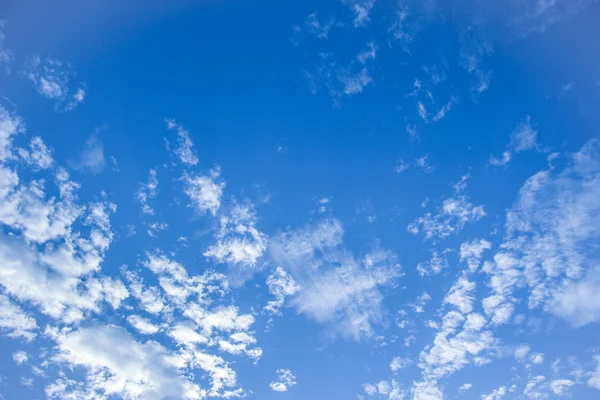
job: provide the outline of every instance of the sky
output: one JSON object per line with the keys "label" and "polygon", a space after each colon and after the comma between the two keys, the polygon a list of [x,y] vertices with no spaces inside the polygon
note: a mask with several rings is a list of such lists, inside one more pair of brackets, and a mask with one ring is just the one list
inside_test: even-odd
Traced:
{"label": "sky", "polygon": [[600,398],[600,4],[594,0],[428,0],[230,1],[4,1],[0,2],[0,399],[312,399],[316,400],[593,399]]}

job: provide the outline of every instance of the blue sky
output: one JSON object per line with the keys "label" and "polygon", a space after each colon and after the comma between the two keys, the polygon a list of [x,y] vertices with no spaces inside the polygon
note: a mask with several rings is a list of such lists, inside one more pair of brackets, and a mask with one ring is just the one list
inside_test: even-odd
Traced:
{"label": "blue sky", "polygon": [[421,1],[356,0],[252,2],[214,1],[50,2],[24,1],[4,2],[0,10],[0,347],[0,399],[190,399],[231,398],[280,399],[594,399],[600,397],[600,251],[600,77],[599,2],[591,0]]}

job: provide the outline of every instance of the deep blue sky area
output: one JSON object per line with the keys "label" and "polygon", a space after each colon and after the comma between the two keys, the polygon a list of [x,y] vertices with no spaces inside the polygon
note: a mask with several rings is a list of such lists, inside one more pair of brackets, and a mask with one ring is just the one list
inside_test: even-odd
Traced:
{"label": "deep blue sky area", "polygon": [[0,399],[374,399],[594,399],[599,396],[600,248],[600,3],[596,0],[438,0],[416,1],[360,0],[302,1],[21,1],[0,1],[0,355]]}

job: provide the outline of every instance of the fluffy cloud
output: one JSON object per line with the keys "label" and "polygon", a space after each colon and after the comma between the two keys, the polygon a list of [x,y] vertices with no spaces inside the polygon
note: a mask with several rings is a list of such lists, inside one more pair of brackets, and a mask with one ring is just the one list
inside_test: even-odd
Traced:
{"label": "fluffy cloud", "polygon": [[159,343],[151,341],[138,342],[123,328],[112,325],[84,327],[74,331],[51,329],[47,332],[56,342],[55,353],[52,358],[54,362],[64,364],[71,367],[83,367],[87,372],[87,380],[85,388],[87,393],[99,396],[119,396],[126,399],[144,398],[149,399],[161,399],[169,397],[192,399],[200,399],[205,397],[205,392],[196,384],[191,382],[186,375],[186,369],[188,362],[184,353],[171,353]]}
{"label": "fluffy cloud", "polygon": [[484,251],[491,249],[491,243],[482,239],[474,240],[467,242],[462,243],[460,247],[460,262],[466,262],[470,271],[475,272],[479,268],[482,256]]}
{"label": "fluffy cloud", "polygon": [[255,266],[258,260],[266,250],[267,246],[267,240],[264,234],[256,228],[257,217],[252,205],[246,204],[235,204],[231,210],[230,215],[221,217],[220,220],[220,228],[216,234],[216,243],[212,245],[204,252],[204,256],[212,258],[221,263],[228,263],[236,266],[249,267]]}
{"label": "fluffy cloud", "polygon": [[405,398],[406,394],[400,387],[400,384],[395,380],[393,379],[389,381],[381,381],[372,384],[370,383],[363,385],[363,389],[367,395],[392,400],[401,400]]}
{"label": "fluffy cloud", "polygon": [[284,304],[286,298],[295,294],[301,289],[286,271],[282,267],[277,267],[274,273],[269,276],[266,282],[270,293],[276,298],[267,303],[264,308],[268,313],[275,315],[280,315],[282,311],[280,311]]}
{"label": "fluffy cloud", "polygon": [[36,337],[37,325],[36,320],[32,317],[24,312],[19,306],[13,303],[5,296],[0,294],[0,330],[7,334],[8,337],[15,338],[22,338],[28,341],[30,341]]}
{"label": "fluffy cloud", "polygon": [[442,206],[435,215],[428,213],[408,225],[407,229],[410,233],[417,234],[421,232],[425,233],[425,239],[431,239],[435,237],[443,239],[449,236],[453,233],[461,231],[466,223],[477,221],[487,215],[483,206],[475,206],[464,196],[459,196],[452,198],[444,199]]}
{"label": "fluffy cloud", "polygon": [[277,382],[273,382],[269,385],[272,390],[278,392],[285,392],[289,390],[292,386],[296,385],[296,378],[289,369],[278,369],[276,372],[278,376]]}
{"label": "fluffy cloud", "polygon": [[220,174],[220,168],[211,170],[209,176],[192,176],[185,174],[183,178],[185,183],[185,192],[190,199],[192,207],[200,214],[204,214],[208,212],[214,216],[220,207],[222,194],[225,183],[223,182],[217,182]]}
{"label": "fluffy cloud", "polygon": [[576,327],[599,320],[599,302],[589,293],[596,293],[599,284],[597,268],[593,267],[597,256],[589,246],[597,240],[600,233],[600,205],[595,199],[600,198],[600,142],[592,139],[578,152],[572,155],[570,163],[560,172],[551,169],[540,172],[529,178],[521,189],[517,199],[507,214],[506,228],[507,234],[499,252],[495,254],[493,261],[484,263],[483,270],[490,275],[489,285],[494,294],[484,301],[487,313],[505,309],[508,315],[514,306],[513,292],[520,287],[526,286],[529,292],[528,305],[530,309],[541,307],[564,318]]}
{"label": "fluffy cloud", "polygon": [[380,288],[389,284],[400,275],[400,267],[394,254],[379,249],[367,254],[363,261],[357,260],[342,244],[343,228],[337,219],[327,219],[315,225],[283,233],[272,240],[270,247],[273,260],[284,267],[301,289],[291,297],[291,303],[298,311],[307,315],[318,322],[331,324],[335,333],[358,340],[362,337],[372,335],[372,324],[382,321],[381,304],[383,297]]}

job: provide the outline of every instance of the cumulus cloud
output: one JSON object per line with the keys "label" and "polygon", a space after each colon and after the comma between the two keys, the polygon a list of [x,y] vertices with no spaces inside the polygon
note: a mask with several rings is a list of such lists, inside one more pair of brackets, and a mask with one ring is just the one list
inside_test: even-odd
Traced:
{"label": "cumulus cloud", "polygon": [[394,400],[403,400],[407,394],[401,388],[399,383],[393,379],[388,381],[386,380],[380,381],[376,383],[368,383],[363,386],[364,391],[367,395],[371,396],[375,396],[379,398]]}
{"label": "cumulus cloud", "polygon": [[273,391],[280,392],[287,392],[291,387],[296,385],[296,378],[289,369],[279,369],[276,371],[277,375],[277,381],[270,383],[270,387]]}
{"label": "cumulus cloud", "polygon": [[151,341],[138,342],[123,328],[113,325],[97,325],[70,331],[50,328],[47,333],[56,341],[55,353],[52,357],[53,361],[72,367],[83,367],[87,372],[85,391],[91,395],[106,396],[119,396],[126,399],[144,398],[157,399],[171,397],[191,399],[202,399],[207,394],[196,384],[190,381],[185,372],[188,364],[184,353],[171,353],[159,343]]}
{"label": "cumulus cloud", "polygon": [[257,217],[254,209],[251,204],[235,204],[232,208],[229,215],[220,217],[220,227],[216,234],[216,243],[212,245],[204,252],[204,256],[212,258],[221,263],[228,263],[235,266],[250,267],[255,266],[258,260],[266,250],[267,246],[267,240],[264,234],[256,228]]}
{"label": "cumulus cloud", "polygon": [[491,243],[483,239],[478,240],[474,240],[462,243],[460,247],[460,262],[466,262],[470,271],[475,272],[479,268],[484,250],[491,250]]}
{"label": "cumulus cloud", "polygon": [[218,167],[210,171],[209,176],[192,176],[186,173],[183,178],[185,186],[185,192],[188,196],[191,202],[191,206],[201,215],[208,213],[215,215],[220,207],[222,194],[225,184],[224,182],[219,182],[220,170]]}
{"label": "cumulus cloud", "polygon": [[13,359],[17,365],[21,365],[26,362],[27,362],[29,358],[27,353],[23,351],[20,351],[13,353],[12,358],[13,356]]}
{"label": "cumulus cloud", "polygon": [[[37,334],[36,332],[38,328],[36,321],[33,317],[27,314],[17,305],[13,303],[4,295],[0,295],[0,330],[9,337],[14,338],[21,338],[27,341],[33,340]],[[23,361],[19,362],[16,357],[15,360],[19,364]]]}

